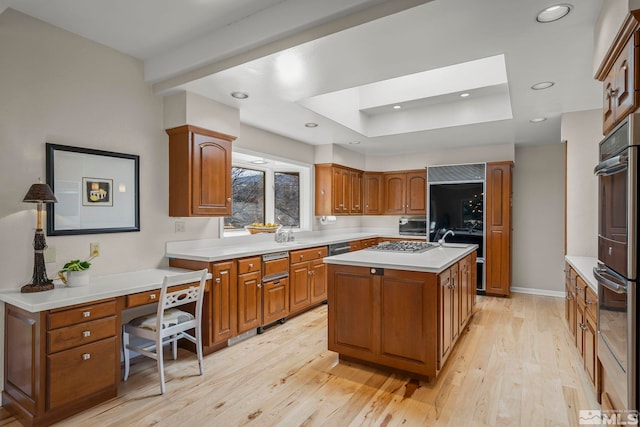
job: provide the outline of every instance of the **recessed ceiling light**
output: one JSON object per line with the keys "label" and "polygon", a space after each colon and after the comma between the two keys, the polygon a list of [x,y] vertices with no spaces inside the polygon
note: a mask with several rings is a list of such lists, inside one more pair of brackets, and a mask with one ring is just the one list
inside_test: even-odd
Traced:
{"label": "recessed ceiling light", "polygon": [[531,123],[537,123],[542,122],[547,120],[546,117],[538,117],[540,118],[535,118],[530,120]]}
{"label": "recessed ceiling light", "polygon": [[394,105],[393,108],[394,109],[399,110],[397,109],[401,109],[401,106],[399,105]]}
{"label": "recessed ceiling light", "polygon": [[353,145],[357,145],[360,144],[360,141],[350,141],[349,144]]}
{"label": "recessed ceiling light", "polygon": [[231,95],[232,97],[238,99],[246,99],[250,96],[247,93],[239,91],[235,91],[231,93]]}
{"label": "recessed ceiling light", "polygon": [[465,98],[465,97],[469,97],[471,95],[468,93],[462,93],[461,92],[460,97]]}
{"label": "recessed ceiling light", "polygon": [[251,161],[251,163],[256,164],[266,164],[269,162],[263,159],[259,159],[257,160]]}
{"label": "recessed ceiling light", "polygon": [[559,4],[552,6],[548,7],[538,13],[536,17],[536,21],[540,23],[548,23],[553,22],[562,18],[568,15],[572,9],[572,5],[568,4]]}
{"label": "recessed ceiling light", "polygon": [[309,128],[313,128],[318,127],[318,124],[317,123],[309,122],[307,123],[305,123],[305,127]]}
{"label": "recessed ceiling light", "polygon": [[535,84],[531,86],[531,89],[536,90],[541,90],[549,88],[553,86],[554,86],[555,83],[550,81],[545,81],[547,82],[540,82]]}

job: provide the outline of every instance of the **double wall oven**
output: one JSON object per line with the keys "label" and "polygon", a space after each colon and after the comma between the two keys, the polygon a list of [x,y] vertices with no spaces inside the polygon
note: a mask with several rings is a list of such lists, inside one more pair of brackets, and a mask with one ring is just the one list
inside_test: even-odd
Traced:
{"label": "double wall oven", "polygon": [[594,171],[598,177],[599,199],[598,226],[598,265],[593,271],[598,283],[598,356],[619,398],[628,410],[638,410],[638,383],[637,296],[638,231],[637,227],[638,211],[638,146],[640,142],[640,115],[633,114],[613,130],[600,144],[599,162]]}

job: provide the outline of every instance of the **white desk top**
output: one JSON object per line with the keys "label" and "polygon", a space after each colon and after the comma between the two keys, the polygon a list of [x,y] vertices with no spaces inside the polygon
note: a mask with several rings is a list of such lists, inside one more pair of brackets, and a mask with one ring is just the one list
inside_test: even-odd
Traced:
{"label": "white desk top", "polygon": [[370,267],[436,273],[441,272],[478,248],[478,245],[472,244],[444,244],[446,245],[431,249],[421,253],[408,253],[377,251],[367,249],[324,258],[324,263],[333,264]]}
{"label": "white desk top", "polygon": [[189,271],[175,268],[160,268],[92,277],[89,285],[83,286],[71,287],[63,285],[58,285],[52,290],[34,293],[21,293],[20,289],[0,291],[0,300],[30,312],[37,312],[109,298],[157,289],[160,289],[165,275],[173,275]]}

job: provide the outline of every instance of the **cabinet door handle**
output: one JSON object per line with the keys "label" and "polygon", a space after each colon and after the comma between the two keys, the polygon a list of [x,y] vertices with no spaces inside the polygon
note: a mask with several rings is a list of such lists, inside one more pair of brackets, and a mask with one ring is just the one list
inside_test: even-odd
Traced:
{"label": "cabinet door handle", "polygon": [[261,288],[264,286],[262,284],[258,284],[257,287],[257,288]]}
{"label": "cabinet door handle", "polygon": [[87,318],[91,316],[91,312],[89,311],[85,311],[82,313],[82,317],[85,318]]}
{"label": "cabinet door handle", "polygon": [[83,354],[82,355],[82,359],[85,360],[85,361],[90,359],[91,358],[91,354],[89,353],[85,353]]}
{"label": "cabinet door handle", "polygon": [[83,337],[86,338],[90,337],[91,336],[91,332],[89,331],[83,331],[82,334]]}
{"label": "cabinet door handle", "polygon": [[571,301],[572,299],[570,295],[568,295],[564,298],[566,298],[566,300]]}
{"label": "cabinet door handle", "polygon": [[312,272],[310,271],[308,271],[308,276],[311,276]]}
{"label": "cabinet door handle", "polygon": [[592,301],[588,299],[586,299],[585,302],[586,305],[590,305],[595,303],[595,301]]}
{"label": "cabinet door handle", "polygon": [[617,87],[616,89],[610,88],[608,92],[608,96],[610,97],[614,97],[618,95],[619,90]]}
{"label": "cabinet door handle", "polygon": [[229,197],[225,200],[227,200],[227,202],[231,202],[232,200],[233,199]]}

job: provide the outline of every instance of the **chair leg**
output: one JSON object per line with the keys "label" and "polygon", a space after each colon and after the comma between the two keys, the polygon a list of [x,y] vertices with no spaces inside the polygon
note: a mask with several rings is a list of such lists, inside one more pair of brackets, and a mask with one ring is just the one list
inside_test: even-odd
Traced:
{"label": "chair leg", "polygon": [[163,366],[163,348],[162,341],[160,338],[156,346],[157,366],[160,380],[161,394],[165,393],[164,373]]}
{"label": "chair leg", "polygon": [[123,381],[127,381],[129,375],[130,365],[130,357],[128,348],[127,348],[129,344],[129,335],[126,331],[125,333],[123,328],[123,345],[122,343],[123,349],[124,363],[125,367],[124,372],[124,376]]}
{"label": "chair leg", "polygon": [[198,359],[200,375],[203,375],[204,372],[203,359],[202,338],[201,327],[198,323],[198,325],[195,329],[196,341],[196,350]]}
{"label": "chair leg", "polygon": [[177,360],[177,340],[175,335],[171,338],[174,338],[174,340],[172,343],[173,356],[173,360]]}

